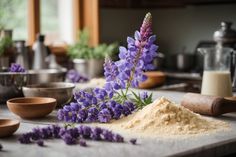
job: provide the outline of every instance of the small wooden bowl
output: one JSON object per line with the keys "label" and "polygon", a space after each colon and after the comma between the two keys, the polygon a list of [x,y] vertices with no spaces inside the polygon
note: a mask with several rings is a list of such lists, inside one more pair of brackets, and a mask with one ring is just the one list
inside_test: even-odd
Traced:
{"label": "small wooden bowl", "polygon": [[143,82],[139,83],[139,88],[145,89],[150,88],[152,88],[156,86],[164,84],[165,80],[166,77],[164,73],[159,71],[149,71],[151,72],[146,72],[143,74],[147,76],[147,80],[146,80]]}
{"label": "small wooden bowl", "polygon": [[6,137],[11,135],[19,128],[20,122],[18,120],[4,119],[0,119],[0,138],[2,137]]}
{"label": "small wooden bowl", "polygon": [[52,98],[42,97],[26,97],[24,98],[16,98],[8,100],[7,103],[8,109],[15,114],[21,117],[22,118],[27,119],[40,118],[44,117],[53,111],[54,108],[55,110],[56,104],[57,104],[56,99]]}

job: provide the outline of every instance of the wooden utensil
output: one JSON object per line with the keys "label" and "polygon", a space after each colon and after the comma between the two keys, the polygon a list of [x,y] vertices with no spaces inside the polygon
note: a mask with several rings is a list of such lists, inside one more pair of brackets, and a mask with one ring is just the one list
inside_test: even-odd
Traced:
{"label": "wooden utensil", "polygon": [[214,96],[209,96],[193,93],[188,93],[186,94],[185,94],[181,102],[181,105],[185,107],[194,112],[205,115],[213,116],[217,116],[223,114],[232,112],[236,112],[236,101],[235,97],[228,97],[226,98]]}

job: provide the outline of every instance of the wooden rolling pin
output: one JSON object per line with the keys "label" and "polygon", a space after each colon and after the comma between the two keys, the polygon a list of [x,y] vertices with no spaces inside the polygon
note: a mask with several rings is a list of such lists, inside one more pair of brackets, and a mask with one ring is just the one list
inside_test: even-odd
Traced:
{"label": "wooden rolling pin", "polygon": [[226,98],[214,96],[209,96],[198,94],[192,93],[188,93],[186,94],[185,94],[181,102],[181,105],[185,107],[194,112],[205,115],[214,116],[222,115],[223,114],[232,112],[236,112],[236,102],[233,97]]}

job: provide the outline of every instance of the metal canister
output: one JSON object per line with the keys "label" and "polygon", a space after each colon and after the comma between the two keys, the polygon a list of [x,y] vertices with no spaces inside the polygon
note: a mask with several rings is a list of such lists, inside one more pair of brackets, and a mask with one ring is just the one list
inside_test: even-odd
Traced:
{"label": "metal canister", "polygon": [[[214,41],[216,42],[218,47],[229,47],[234,49],[235,51],[236,49],[236,30],[232,29],[231,27],[233,23],[232,22],[228,22],[224,21],[222,23],[221,21],[221,26],[219,30],[215,31],[213,37]],[[235,77],[236,71],[236,54],[234,51],[231,55],[231,67],[230,65],[231,78],[234,86],[236,79],[236,75]]]}
{"label": "metal canister", "polygon": [[214,41],[220,44],[221,42],[222,46],[228,47],[235,48],[236,48],[236,30],[235,30],[231,28],[232,24],[232,22],[221,22],[221,28],[219,30],[215,31],[213,37]]}
{"label": "metal canister", "polygon": [[26,69],[29,69],[29,57],[28,53],[29,53],[25,45],[25,41],[23,40],[18,40],[14,42],[14,43],[16,50],[16,63],[20,64],[21,65]]}

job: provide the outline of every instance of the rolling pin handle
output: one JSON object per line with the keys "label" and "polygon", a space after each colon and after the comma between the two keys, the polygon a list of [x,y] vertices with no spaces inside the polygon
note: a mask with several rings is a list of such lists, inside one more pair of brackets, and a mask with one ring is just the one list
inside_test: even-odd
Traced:
{"label": "rolling pin handle", "polygon": [[223,114],[232,112],[236,112],[236,101],[226,99],[222,98],[223,99],[216,99],[213,103],[213,112],[214,116],[217,116]]}

